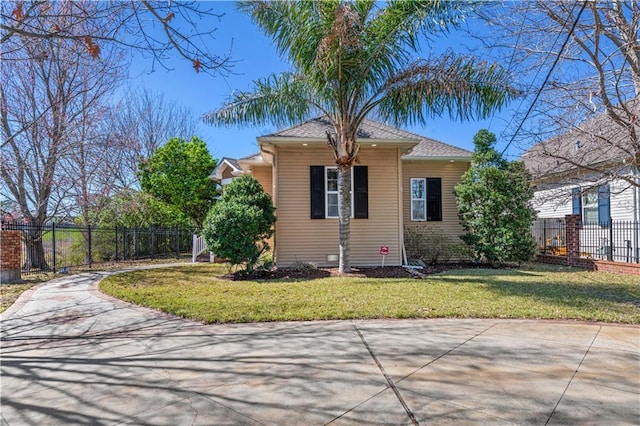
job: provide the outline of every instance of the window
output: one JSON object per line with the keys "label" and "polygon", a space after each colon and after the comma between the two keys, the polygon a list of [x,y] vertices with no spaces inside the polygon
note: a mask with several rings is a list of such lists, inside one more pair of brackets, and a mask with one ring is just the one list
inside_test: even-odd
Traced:
{"label": "window", "polygon": [[[338,171],[336,167],[314,166],[310,166],[310,189],[311,219],[338,218],[339,214]],[[354,166],[352,169],[352,190],[351,195],[352,217],[358,219],[362,218],[364,219],[368,218],[368,166]]]}
{"label": "window", "polygon": [[[331,167],[325,168],[326,190],[326,218],[335,218],[339,217],[339,208],[338,185],[338,172],[337,168]],[[353,180],[351,185],[353,188]],[[353,173],[352,176],[353,179]]]}
{"label": "window", "polygon": [[598,188],[593,188],[586,190],[583,194],[583,209],[582,218],[583,222],[588,223],[598,223]]}
{"label": "window", "polygon": [[572,213],[581,215],[583,223],[597,224],[607,226],[610,221],[610,189],[608,184],[586,189],[576,188],[572,188]]}
{"label": "window", "polygon": [[411,221],[442,221],[442,215],[441,178],[410,178],[411,190]]}
{"label": "window", "polygon": [[424,178],[411,178],[411,221],[422,221],[426,220],[426,187],[425,189],[426,181]]}

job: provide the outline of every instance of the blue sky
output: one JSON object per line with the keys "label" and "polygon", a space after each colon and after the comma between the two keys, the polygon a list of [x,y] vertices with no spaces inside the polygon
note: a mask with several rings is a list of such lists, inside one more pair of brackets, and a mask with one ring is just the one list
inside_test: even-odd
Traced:
{"label": "blue sky", "polygon": [[[131,68],[134,79],[132,83],[134,87],[142,85],[155,92],[163,92],[167,99],[191,108],[198,117],[221,106],[233,90],[250,91],[252,80],[289,69],[288,64],[280,59],[270,40],[255,27],[248,17],[236,10],[233,2],[221,1],[208,4],[217,12],[226,14],[219,20],[210,20],[202,23],[216,28],[216,44],[210,47],[211,51],[222,54],[230,50],[234,62],[233,75],[213,77],[209,75],[195,72],[190,62],[180,57],[165,63],[173,70],[167,71],[158,66],[151,72],[151,60],[136,59]],[[520,103],[517,99],[492,119],[479,122],[455,122],[445,117],[431,121],[424,126],[405,127],[410,131],[473,151],[473,135],[482,128],[487,128],[498,135],[502,132],[511,116],[511,111]],[[205,140],[212,155],[216,158],[228,157],[237,158],[258,152],[256,137],[278,130],[270,126],[261,127],[227,128],[214,127],[201,122],[197,135]],[[437,43],[436,49],[442,49],[446,45],[455,46],[465,42],[455,36]],[[498,139],[498,149],[504,147],[507,141]],[[507,154],[514,155],[519,154],[512,149]],[[423,44],[423,50],[430,47]]]}

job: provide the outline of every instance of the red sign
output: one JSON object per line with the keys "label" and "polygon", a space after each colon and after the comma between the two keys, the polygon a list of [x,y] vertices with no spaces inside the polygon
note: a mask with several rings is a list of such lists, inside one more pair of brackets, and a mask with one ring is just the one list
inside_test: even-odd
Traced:
{"label": "red sign", "polygon": [[381,246],[380,249],[380,255],[385,256],[387,256],[389,253],[389,247],[387,246]]}

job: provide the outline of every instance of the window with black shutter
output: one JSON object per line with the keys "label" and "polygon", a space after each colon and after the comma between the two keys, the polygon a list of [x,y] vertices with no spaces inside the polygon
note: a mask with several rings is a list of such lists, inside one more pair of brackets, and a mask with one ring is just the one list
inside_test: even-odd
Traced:
{"label": "window with black shutter", "polygon": [[[338,218],[337,172],[337,167],[314,166],[310,166],[310,215],[312,219]],[[368,166],[354,166],[352,170],[352,217],[360,219],[368,219]]]}
{"label": "window with black shutter", "polygon": [[442,178],[410,178],[411,200],[411,221],[442,221]]}

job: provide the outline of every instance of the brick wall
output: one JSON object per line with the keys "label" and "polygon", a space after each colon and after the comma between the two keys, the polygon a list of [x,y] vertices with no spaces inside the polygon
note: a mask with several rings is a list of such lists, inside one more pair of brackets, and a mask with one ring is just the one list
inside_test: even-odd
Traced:
{"label": "brick wall", "polygon": [[[640,276],[640,264],[634,263],[614,262],[603,260],[598,260],[586,258],[580,258],[576,259],[572,259],[570,266],[596,271],[620,273]],[[542,255],[538,255],[535,260],[542,263],[561,265],[566,266],[570,264],[567,256]]]}
{"label": "brick wall", "polygon": [[581,215],[565,215],[566,231],[567,259],[567,264],[570,266],[574,266],[576,260],[580,259],[580,223]]}
{"label": "brick wall", "polygon": [[6,283],[21,281],[21,231],[16,231],[2,230],[0,233],[0,283]]}

